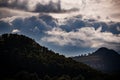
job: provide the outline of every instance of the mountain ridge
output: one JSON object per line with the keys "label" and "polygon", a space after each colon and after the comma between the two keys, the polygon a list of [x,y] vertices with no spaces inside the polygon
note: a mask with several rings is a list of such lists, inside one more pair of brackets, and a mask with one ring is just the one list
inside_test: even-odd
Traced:
{"label": "mountain ridge", "polygon": [[113,73],[111,72],[116,73],[118,72],[119,74],[120,70],[119,66],[120,68],[120,62],[119,64],[120,58],[120,54],[119,54],[115,51],[114,50],[103,47],[100,48],[96,51],[91,54],[89,54],[86,56],[79,56],[73,57],[73,59],[79,62],[82,62],[92,67],[93,68],[94,68],[103,72],[111,73],[109,72]]}
{"label": "mountain ridge", "polygon": [[[11,34],[4,34],[0,36],[0,61],[1,65],[0,70],[0,75],[2,80],[39,80],[39,79],[44,80],[81,80],[91,80],[95,79],[100,80],[102,79],[107,80],[109,79],[108,75],[106,75],[82,63],[77,62],[73,60],[71,59],[73,58],[66,58],[62,55],[60,55],[57,53],[55,53],[47,48],[39,45],[34,40],[27,37],[23,35]],[[102,77],[103,76],[105,77]]]}

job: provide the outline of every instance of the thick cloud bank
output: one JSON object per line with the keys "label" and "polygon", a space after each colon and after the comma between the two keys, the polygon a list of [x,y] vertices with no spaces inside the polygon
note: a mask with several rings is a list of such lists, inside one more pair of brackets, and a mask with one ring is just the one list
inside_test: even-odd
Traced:
{"label": "thick cloud bank", "polygon": [[110,32],[102,32],[100,31],[102,30],[100,26],[96,31],[95,28],[91,27],[84,27],[82,28],[75,30],[77,31],[72,31],[68,32],[61,30],[63,29],[58,28],[54,28],[50,31],[45,32],[50,36],[42,38],[43,41],[52,42],[61,46],[68,45],[76,45],[84,47],[88,47],[95,48],[104,47],[102,46],[107,47],[112,47],[110,48],[120,47],[120,35],[115,35]]}

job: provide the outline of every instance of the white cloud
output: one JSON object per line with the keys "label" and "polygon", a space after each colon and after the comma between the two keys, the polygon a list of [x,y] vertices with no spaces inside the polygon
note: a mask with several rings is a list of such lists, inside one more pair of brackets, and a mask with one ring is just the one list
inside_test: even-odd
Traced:
{"label": "white cloud", "polygon": [[12,33],[19,33],[21,31],[17,29],[14,29],[13,31],[12,29]]}
{"label": "white cloud", "polygon": [[37,16],[39,15],[39,13],[35,13],[27,12],[21,10],[17,10],[6,8],[0,8],[0,21],[3,21],[11,23],[12,21],[18,18],[20,18],[24,19],[28,17]]}
{"label": "white cloud", "polygon": [[[119,46],[120,42],[120,37],[119,35],[115,35],[110,32],[101,32],[101,27],[96,30],[92,27],[84,27],[82,28],[81,28],[76,31],[67,32],[62,30],[63,29],[58,28],[54,28],[52,31],[48,31],[46,32],[48,35],[48,37],[43,37],[42,40],[45,41],[54,43],[61,46],[68,45],[80,46],[85,47],[97,48],[105,46],[103,47],[109,47],[113,48],[114,47]],[[119,45],[116,45],[117,44]]]}

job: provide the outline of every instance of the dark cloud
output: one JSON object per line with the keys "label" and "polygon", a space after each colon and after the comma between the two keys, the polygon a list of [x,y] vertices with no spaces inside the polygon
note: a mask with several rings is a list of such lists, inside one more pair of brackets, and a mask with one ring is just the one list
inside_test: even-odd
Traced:
{"label": "dark cloud", "polygon": [[64,22],[66,23],[59,26],[64,30],[68,32],[79,29],[79,28],[86,27],[94,27],[95,29],[99,29],[97,28],[102,27],[102,30],[100,31],[105,32],[112,32],[114,34],[120,34],[120,31],[117,30],[118,27],[120,27],[120,22],[111,22],[113,21],[109,22],[98,21],[94,19],[87,19],[83,20],[81,16],[79,18],[78,16],[76,17],[77,16],[73,17],[69,19],[68,19]]}
{"label": "dark cloud", "polygon": [[79,11],[79,9],[77,8],[73,8],[66,10],[61,8],[62,6],[61,7],[61,2],[62,1],[58,0],[58,2],[54,3],[56,2],[51,1],[47,4],[38,3],[36,6],[35,10],[32,12],[52,12],[59,13],[68,12]]}
{"label": "dark cloud", "polygon": [[43,4],[39,3],[37,4],[35,9],[34,12],[61,12],[62,11],[61,8],[61,3],[59,2],[55,3],[51,1],[47,4]]}
{"label": "dark cloud", "polygon": [[9,32],[12,32],[12,30],[16,29],[20,31],[19,33],[26,35],[27,35],[34,38],[38,40],[40,40],[41,37],[46,35],[45,34],[44,32],[48,30],[52,29],[52,28],[57,26],[56,21],[55,19],[48,15],[43,15],[45,14],[38,16],[40,17],[31,16],[33,17],[23,18],[25,19],[21,18],[17,18],[15,19],[11,22],[9,23],[12,25],[8,25],[10,24],[3,21],[1,22],[3,23],[0,23],[1,30],[0,28],[1,31],[2,29],[1,33],[4,33],[6,29],[7,32],[9,29]]}
{"label": "dark cloud", "polygon": [[61,12],[59,13],[66,12],[79,11],[79,9],[77,8],[72,8],[68,10],[65,10],[61,9],[61,2],[59,1],[55,3],[56,2],[50,1],[49,3],[45,4],[43,4],[39,2],[35,5],[34,9],[31,9],[29,8],[31,4],[27,4],[29,3],[29,0],[25,0],[21,2],[19,1],[21,0],[4,0],[0,1],[0,7],[6,7],[14,9],[18,9],[32,12],[50,12],[57,13]]}
{"label": "dark cloud", "polygon": [[48,25],[54,27],[58,26],[57,23],[57,19],[55,19],[51,16],[47,15],[46,15],[39,16],[39,19],[41,19]]}
{"label": "dark cloud", "polygon": [[43,36],[45,35],[44,32],[53,28],[54,27],[58,26],[57,25],[56,19],[55,19],[48,15],[44,15],[44,13],[42,16],[42,13],[39,17],[31,16],[33,17],[21,18],[16,18],[10,22],[8,21],[9,22],[5,21],[2,21],[1,19],[0,24],[0,34],[7,33],[9,33],[13,31],[14,30],[19,30],[20,32],[19,33],[27,35],[31,37],[37,38],[38,40]]}
{"label": "dark cloud", "polygon": [[61,9],[61,8],[60,4],[62,3],[57,2],[59,3],[55,3],[51,1],[50,3],[49,1],[49,4],[44,5],[40,3],[37,4],[35,9],[34,12],[53,12],[57,13],[61,12],[59,13],[68,12],[79,11],[79,9],[77,8],[72,8],[68,10],[65,10]]}
{"label": "dark cloud", "polygon": [[0,7],[8,6],[8,0],[0,0]]}
{"label": "dark cloud", "polygon": [[[28,4],[27,0],[25,0],[22,2],[20,3],[19,1],[21,0],[4,0],[0,1],[0,7],[6,7],[14,9],[17,9],[28,10],[27,7],[27,2]],[[12,2],[9,2],[10,1]]]}

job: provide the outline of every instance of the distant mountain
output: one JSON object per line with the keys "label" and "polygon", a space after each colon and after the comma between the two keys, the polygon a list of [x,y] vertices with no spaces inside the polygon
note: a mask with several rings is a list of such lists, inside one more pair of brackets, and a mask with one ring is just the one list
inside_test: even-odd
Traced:
{"label": "distant mountain", "polygon": [[93,53],[86,56],[79,56],[73,57],[73,59],[79,62],[82,62],[90,66],[91,66],[91,67],[104,72],[111,73],[120,73],[120,53],[119,55],[116,51],[109,49],[108,49],[104,47],[103,47],[99,49]]}
{"label": "distant mountain", "polygon": [[34,40],[22,35],[12,34],[5,34],[0,36],[0,80],[109,80],[107,75],[103,74],[102,73],[95,70],[82,63],[77,62],[73,60],[70,58],[66,58],[62,55],[60,55],[57,53],[55,53],[47,48],[41,46],[34,41]]}

